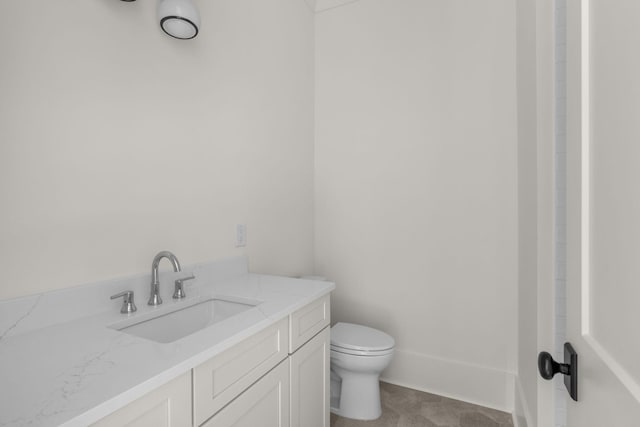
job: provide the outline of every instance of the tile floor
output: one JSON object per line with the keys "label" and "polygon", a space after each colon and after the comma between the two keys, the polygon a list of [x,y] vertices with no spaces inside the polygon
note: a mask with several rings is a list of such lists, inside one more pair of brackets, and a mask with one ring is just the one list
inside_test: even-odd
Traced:
{"label": "tile floor", "polygon": [[331,427],[513,427],[511,414],[455,400],[386,383],[381,383],[382,416],[378,420],[370,421],[360,421],[343,418],[331,414]]}

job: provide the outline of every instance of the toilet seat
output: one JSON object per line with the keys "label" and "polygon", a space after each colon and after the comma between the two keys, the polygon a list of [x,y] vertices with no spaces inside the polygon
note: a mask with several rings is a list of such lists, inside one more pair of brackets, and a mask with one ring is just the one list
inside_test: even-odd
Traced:
{"label": "toilet seat", "polygon": [[378,351],[356,350],[352,349],[344,348],[337,346],[331,345],[330,348],[331,351],[349,355],[369,357],[384,356],[393,353],[394,349],[393,348],[385,350]]}
{"label": "toilet seat", "polygon": [[390,335],[375,329],[360,325],[339,322],[331,328],[331,350],[347,354],[362,356],[382,356],[392,353],[395,345],[395,341]]}

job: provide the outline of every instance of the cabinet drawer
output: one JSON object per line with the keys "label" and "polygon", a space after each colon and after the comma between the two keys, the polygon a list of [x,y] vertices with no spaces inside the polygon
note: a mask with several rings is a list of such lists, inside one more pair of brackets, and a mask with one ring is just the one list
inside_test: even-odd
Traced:
{"label": "cabinet drawer", "polygon": [[208,421],[200,427],[289,427],[289,360],[285,360],[236,399]]}
{"label": "cabinet drawer", "polygon": [[289,352],[293,353],[302,345],[327,326],[330,322],[330,295],[326,295],[298,310],[290,315],[290,329]]}
{"label": "cabinet drawer", "polygon": [[222,408],[281,361],[287,357],[288,343],[288,319],[285,318],[274,325],[236,345],[195,368],[193,372],[193,397],[195,425],[199,425],[208,419]]}

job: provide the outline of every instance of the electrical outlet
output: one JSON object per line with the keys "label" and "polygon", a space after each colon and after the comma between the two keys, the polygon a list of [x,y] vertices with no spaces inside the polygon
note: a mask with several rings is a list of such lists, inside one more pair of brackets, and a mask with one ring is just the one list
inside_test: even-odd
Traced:
{"label": "electrical outlet", "polygon": [[237,224],[236,229],[236,247],[245,247],[246,245],[246,225],[242,224]]}

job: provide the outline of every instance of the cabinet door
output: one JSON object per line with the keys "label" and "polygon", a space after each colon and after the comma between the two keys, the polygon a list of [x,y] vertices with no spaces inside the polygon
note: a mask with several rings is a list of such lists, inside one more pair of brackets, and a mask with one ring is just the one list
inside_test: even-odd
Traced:
{"label": "cabinet door", "polygon": [[287,359],[280,364],[209,420],[202,425],[202,427],[289,427],[289,360]]}
{"label": "cabinet door", "polygon": [[216,413],[288,356],[288,319],[286,318],[276,324],[250,337],[193,369],[194,411],[195,424],[199,425]]}
{"label": "cabinet door", "polygon": [[91,427],[111,427],[115,426],[138,427],[183,427],[192,425],[191,408],[191,373],[188,372],[144,396],[97,422]]}
{"label": "cabinet door", "polygon": [[291,404],[291,427],[329,427],[330,419],[329,411],[330,345],[330,328],[326,327],[312,339],[296,351],[290,358]]}

